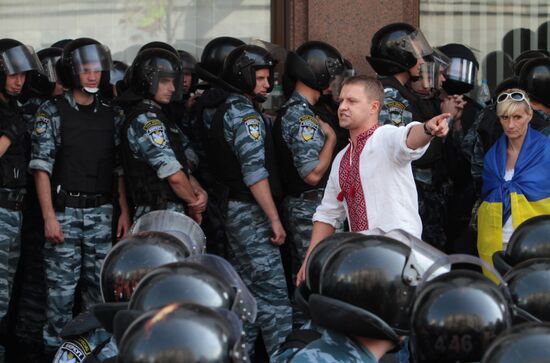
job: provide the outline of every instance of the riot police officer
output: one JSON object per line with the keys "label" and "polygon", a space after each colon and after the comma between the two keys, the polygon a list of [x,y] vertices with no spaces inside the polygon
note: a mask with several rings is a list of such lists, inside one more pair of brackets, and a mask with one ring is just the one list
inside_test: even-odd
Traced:
{"label": "riot police officer", "polygon": [[111,58],[107,47],[90,38],[78,38],[67,44],[57,65],[57,73],[68,92],[41,105],[36,114],[32,138],[33,143],[32,158],[29,167],[33,172],[44,221],[46,243],[44,248],[45,270],[48,295],[46,307],[47,322],[43,330],[46,353],[52,353],[61,343],[59,334],[64,325],[71,319],[77,283],[81,280],[82,303],[85,310],[99,300],[99,267],[112,244],[111,234],[113,191],[118,189],[121,214],[118,220],[117,234],[120,238],[129,226],[129,217],[120,169],[116,167],[115,148],[118,141],[117,127],[122,120],[120,113],[98,96],[99,89],[108,83]]}
{"label": "riot police officer", "polygon": [[[26,185],[26,171],[28,160],[28,138],[24,121],[17,103],[17,98],[21,94],[26,83],[26,76],[29,71],[41,71],[41,66],[33,49],[16,40],[10,39],[0,39],[0,169],[0,247],[2,259],[0,261],[0,318],[4,317],[7,312],[10,299],[13,281],[20,253],[20,238],[22,218],[22,203]],[[0,344],[0,362],[4,362],[5,349]]]}
{"label": "riot police officer", "polygon": [[[320,119],[312,107],[317,103],[323,91],[328,88],[331,80],[335,75],[343,71],[343,59],[337,50],[325,42],[311,41],[303,44],[294,52],[289,52],[285,64],[287,78],[295,83],[293,93],[278,113],[278,119],[274,125],[273,136],[280,163],[282,183],[285,196],[283,206],[285,223],[291,247],[293,281],[307,250],[311,236],[313,214],[321,200],[335,152],[336,136],[333,126]],[[294,326],[298,327],[304,323],[294,312]]]}
{"label": "riot police officer", "polygon": [[226,189],[227,200],[224,204],[227,208],[225,223],[230,258],[247,286],[258,302],[258,318],[255,324],[247,328],[247,338],[251,349],[260,329],[268,352],[272,354],[291,329],[291,313],[287,295],[284,275],[278,246],[284,243],[286,235],[275,202],[282,196],[269,124],[258,110],[258,104],[264,102],[273,85],[273,74],[274,60],[265,49],[252,45],[244,45],[234,49],[227,57],[224,64],[223,79],[239,92],[233,92],[217,110],[209,131],[208,159],[216,178]]}
{"label": "riot police officer", "polygon": [[[19,282],[20,290],[17,302],[17,312],[15,324],[15,333],[21,346],[27,347],[19,350],[29,361],[36,360],[32,355],[41,355],[42,337],[42,330],[45,319],[45,312],[46,290],[45,285],[43,247],[45,242],[44,235],[44,224],[33,178],[27,178],[27,188],[23,208],[23,222],[21,230],[21,259],[18,267],[17,276]],[[63,94],[63,88],[56,74],[56,64],[62,53],[62,48],[49,47],[38,51],[37,55],[41,62],[44,73],[36,72],[29,73],[28,85],[25,90],[22,108],[23,116],[27,126],[27,131],[31,134],[34,128],[34,117],[40,105],[48,99]]]}
{"label": "riot police officer", "polygon": [[132,182],[127,184],[129,195],[135,207],[134,213],[136,218],[152,210],[167,209],[187,213],[200,224],[207,200],[206,193],[195,179],[191,176],[184,146],[185,142],[182,131],[171,118],[166,116],[163,107],[169,105],[171,101],[181,97],[181,64],[177,54],[161,48],[149,48],[138,53],[131,67],[130,89],[140,101],[128,112],[122,131],[122,154],[125,174]]}

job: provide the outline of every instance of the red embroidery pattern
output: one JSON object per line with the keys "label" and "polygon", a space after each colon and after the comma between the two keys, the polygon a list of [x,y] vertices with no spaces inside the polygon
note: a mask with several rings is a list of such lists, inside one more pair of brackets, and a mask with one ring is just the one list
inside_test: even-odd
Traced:
{"label": "red embroidery pattern", "polygon": [[348,208],[350,228],[352,232],[356,232],[363,231],[368,229],[368,220],[366,204],[360,176],[360,165],[359,161],[361,153],[366,143],[377,128],[378,124],[358,136],[355,149],[351,145],[348,149],[341,160],[339,168],[339,182],[341,191],[336,198],[340,201],[345,200]]}

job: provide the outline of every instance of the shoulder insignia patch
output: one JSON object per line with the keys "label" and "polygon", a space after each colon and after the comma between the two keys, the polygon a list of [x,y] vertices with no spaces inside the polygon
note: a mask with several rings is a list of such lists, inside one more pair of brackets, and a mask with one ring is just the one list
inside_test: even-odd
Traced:
{"label": "shoulder insignia patch", "polygon": [[156,119],[152,119],[147,122],[143,127],[147,134],[150,140],[156,147],[163,148],[166,146],[166,134],[164,126],[160,120]]}
{"label": "shoulder insignia patch", "polygon": [[319,122],[311,115],[304,115],[299,118],[300,128],[300,133],[302,140],[307,142],[314,138],[315,134],[319,127]]}
{"label": "shoulder insignia patch", "polygon": [[64,342],[58,350],[52,362],[59,363],[79,363],[84,361],[87,356],[91,354],[91,348],[87,340],[81,337],[72,340]]}
{"label": "shoulder insignia patch", "polygon": [[245,123],[246,129],[248,134],[252,139],[256,141],[261,139],[260,122],[261,122],[257,115],[253,114],[254,115],[250,115],[243,118],[243,122]]}
{"label": "shoulder insignia patch", "polygon": [[385,105],[388,111],[389,117],[392,124],[397,125],[401,125],[403,122],[403,113],[406,108],[406,106],[402,103],[397,101],[394,101],[390,102]]}
{"label": "shoulder insignia patch", "polygon": [[46,120],[48,116],[45,114],[41,113],[36,115],[36,119],[34,125],[34,133],[39,135],[45,132],[47,127],[48,123]]}

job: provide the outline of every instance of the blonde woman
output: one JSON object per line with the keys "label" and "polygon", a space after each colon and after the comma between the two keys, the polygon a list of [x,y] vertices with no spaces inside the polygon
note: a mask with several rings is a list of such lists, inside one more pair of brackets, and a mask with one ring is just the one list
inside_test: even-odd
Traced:
{"label": "blonde woman", "polygon": [[493,252],[505,249],[508,241],[515,228],[525,220],[541,214],[550,214],[550,139],[533,129],[530,124],[533,113],[529,100],[525,92],[519,89],[508,89],[497,97],[497,113],[504,132],[488,152],[484,159],[482,194],[482,201],[478,216],[478,251],[481,258],[491,263]]}

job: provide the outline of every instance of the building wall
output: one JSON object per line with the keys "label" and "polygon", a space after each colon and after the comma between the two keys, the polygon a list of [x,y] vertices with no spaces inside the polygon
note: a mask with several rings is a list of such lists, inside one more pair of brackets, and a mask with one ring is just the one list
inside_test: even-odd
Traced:
{"label": "building wall", "polygon": [[389,0],[339,0],[335,1],[323,0],[288,0],[287,11],[286,46],[290,49],[294,49],[307,40],[319,40],[327,42],[336,47],[346,58],[350,60],[359,73],[375,74],[366,61],[364,57],[370,53],[370,41],[374,32],[384,25],[394,22],[405,22],[417,26],[419,21],[419,0],[405,0],[401,1]]}

